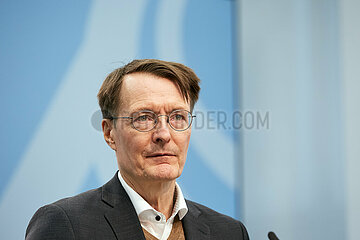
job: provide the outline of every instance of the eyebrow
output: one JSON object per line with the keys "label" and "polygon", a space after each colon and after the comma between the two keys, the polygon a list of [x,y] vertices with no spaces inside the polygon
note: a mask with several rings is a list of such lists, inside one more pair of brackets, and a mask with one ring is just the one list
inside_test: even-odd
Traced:
{"label": "eyebrow", "polygon": [[[138,107],[131,110],[131,112],[146,111],[151,111],[155,113],[156,113],[160,112],[156,110],[155,109],[159,108],[155,106],[141,106],[143,107]],[[184,106],[176,105],[178,106],[174,106],[170,108],[169,107],[170,111],[167,111],[165,112],[169,113],[176,110],[186,110],[188,109]],[[165,109],[168,109],[166,106]]]}

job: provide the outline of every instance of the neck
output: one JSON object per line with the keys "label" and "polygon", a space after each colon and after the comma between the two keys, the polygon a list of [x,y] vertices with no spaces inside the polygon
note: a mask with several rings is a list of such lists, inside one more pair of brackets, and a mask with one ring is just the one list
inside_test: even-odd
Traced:
{"label": "neck", "polygon": [[165,215],[167,220],[172,214],[175,197],[175,180],[165,181],[158,181],[154,180],[154,181],[149,180],[143,181],[136,181],[129,176],[122,174],[124,181],[136,192],[147,202],[155,209]]}

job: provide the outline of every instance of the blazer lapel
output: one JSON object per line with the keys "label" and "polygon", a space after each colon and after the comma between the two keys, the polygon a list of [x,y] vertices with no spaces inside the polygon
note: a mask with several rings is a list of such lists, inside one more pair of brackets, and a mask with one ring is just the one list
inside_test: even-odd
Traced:
{"label": "blazer lapel", "polygon": [[107,183],[103,186],[102,191],[102,201],[106,203],[110,207],[105,213],[105,218],[108,223],[116,236],[117,240],[129,240],[140,239],[145,240],[141,225],[135,210],[128,196],[117,177],[117,172],[116,175]]}
{"label": "blazer lapel", "polygon": [[193,240],[201,240],[210,239],[210,229],[208,225],[201,221],[199,221],[199,217],[201,213],[191,202],[187,201],[188,210],[187,214],[185,216],[182,220],[185,235],[185,239]]}
{"label": "blazer lapel", "polygon": [[[118,240],[145,240],[141,225],[139,221],[138,217],[129,197],[118,179],[116,174],[112,179],[102,187],[102,201],[109,206],[105,212],[104,216]],[[199,220],[201,213],[191,202],[187,201],[188,211],[182,221],[186,240],[203,240],[210,239],[210,229],[207,224]]]}

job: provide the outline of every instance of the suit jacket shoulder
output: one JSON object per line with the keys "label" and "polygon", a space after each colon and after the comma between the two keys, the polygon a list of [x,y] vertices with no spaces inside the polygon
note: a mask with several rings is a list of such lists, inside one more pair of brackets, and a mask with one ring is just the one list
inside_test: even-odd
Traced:
{"label": "suit jacket shoulder", "polygon": [[[199,234],[199,238],[193,238],[196,239],[229,239],[248,240],[249,238],[247,231],[244,225],[239,221],[232,218],[228,216],[217,212],[205,206],[198,203],[192,201],[186,200],[189,210],[183,219],[184,229],[189,229],[190,226],[197,226],[202,229],[196,234]],[[205,234],[209,236],[209,238],[205,238]],[[195,234],[192,231],[191,234]]]}
{"label": "suit jacket shoulder", "polygon": [[91,237],[88,239],[101,239],[100,233],[108,232],[112,233],[111,227],[101,223],[105,221],[103,213],[104,209],[106,212],[106,207],[111,207],[101,203],[101,188],[98,189],[92,190],[73,197],[63,199],[40,208],[31,219],[26,232],[26,239],[84,239],[87,237]]}
{"label": "suit jacket shoulder", "polygon": [[53,203],[40,208],[34,215],[31,220],[26,231],[26,240],[37,239],[111,239],[141,239],[145,240],[136,212],[128,196],[115,175],[110,181],[103,186],[97,189],[91,190],[73,197],[62,199]]}
{"label": "suit jacket shoulder", "polygon": [[[26,234],[26,239],[75,239],[73,229],[69,219],[65,211],[61,208],[54,204],[50,204],[42,207],[35,213],[30,222],[27,229]],[[57,234],[61,231],[61,235]]]}

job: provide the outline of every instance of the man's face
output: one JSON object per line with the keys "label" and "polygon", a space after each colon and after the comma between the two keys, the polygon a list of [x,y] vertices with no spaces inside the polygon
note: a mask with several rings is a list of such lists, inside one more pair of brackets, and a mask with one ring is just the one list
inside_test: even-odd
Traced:
{"label": "man's face", "polygon": [[[167,122],[167,117],[161,116],[155,128],[148,132],[140,132],[133,128],[131,124],[131,119],[117,119],[115,126],[111,129],[110,135],[114,142],[112,146],[116,153],[119,168],[124,178],[131,179],[135,181],[166,181],[173,180],[180,176],[184,166],[191,133],[191,128],[181,132],[177,132],[170,127]],[[167,115],[174,110],[181,109],[190,110],[190,105],[184,100],[175,84],[169,80],[145,73],[134,73],[125,76],[121,90],[121,105],[119,108],[119,116],[129,116],[133,113],[142,110],[150,110],[159,115]]]}

